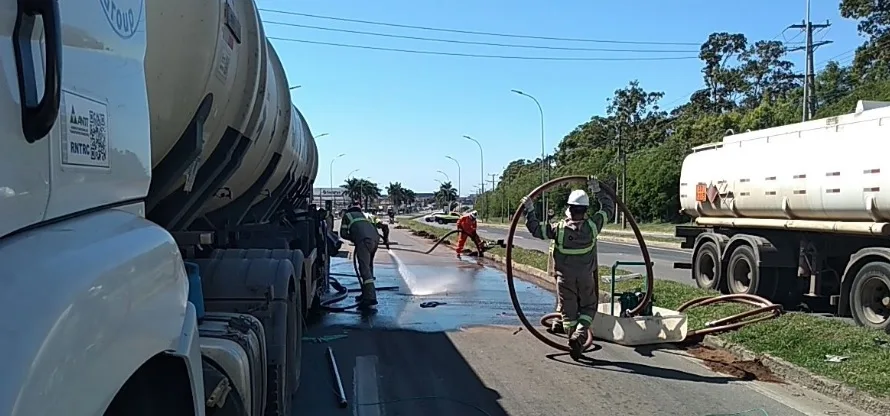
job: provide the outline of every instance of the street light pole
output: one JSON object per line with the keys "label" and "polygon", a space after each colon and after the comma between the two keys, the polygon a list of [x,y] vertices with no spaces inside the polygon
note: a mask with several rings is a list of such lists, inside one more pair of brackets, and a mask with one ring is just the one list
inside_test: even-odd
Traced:
{"label": "street light pole", "polygon": [[346,176],[347,180],[351,178],[352,174],[353,174],[361,169],[355,169],[352,171]]}
{"label": "street light pole", "polygon": [[485,185],[484,170],[484,154],[483,149],[480,142],[473,138],[465,134],[463,137],[476,143],[479,148],[480,152],[480,167],[481,189],[481,193],[485,202],[484,203],[486,208],[484,213],[485,217],[484,217],[487,221],[488,202],[487,204],[488,198],[485,194],[485,190],[484,183]]}
{"label": "street light pole", "polygon": [[458,207],[458,212],[460,212],[461,204],[461,167],[459,162],[454,158],[450,156],[445,157],[453,161],[457,164],[458,170],[458,192],[457,199]]}
{"label": "street light pole", "polygon": [[302,85],[296,85],[288,88],[290,89],[288,90],[293,90],[298,89],[302,87]]}
{"label": "street light pole", "polygon": [[[534,101],[538,108],[539,109],[541,125],[541,141],[542,151],[541,156],[542,160],[541,165],[541,182],[542,184],[546,182],[546,178],[545,174],[546,170],[546,159],[545,140],[544,117],[543,109],[538,100],[534,97],[519,90],[512,89],[512,92],[529,98]],[[542,216],[547,219],[548,217],[546,193],[542,195]]]}
{"label": "street light pole", "polygon": [[[331,159],[329,170],[330,182],[330,188],[333,189],[333,164],[335,160],[341,157],[345,156],[345,153],[342,153],[337,156]],[[333,197],[331,197],[332,202],[333,201]]]}
{"label": "street light pole", "polygon": [[449,183],[450,181],[450,177],[444,172],[440,170],[437,170],[437,173],[439,173],[446,177],[446,179]]}
{"label": "street light pole", "polygon": [[324,133],[317,135],[313,136],[313,139],[316,140],[322,137],[329,135],[329,133]]}

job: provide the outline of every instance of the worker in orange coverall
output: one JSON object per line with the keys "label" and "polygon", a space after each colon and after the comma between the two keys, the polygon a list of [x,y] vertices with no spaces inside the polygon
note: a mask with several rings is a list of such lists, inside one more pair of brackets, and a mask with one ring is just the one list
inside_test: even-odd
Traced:
{"label": "worker in orange coverall", "polygon": [[472,239],[477,249],[478,256],[483,257],[484,245],[477,232],[477,226],[476,211],[471,211],[471,212],[460,217],[456,224],[460,234],[456,250],[458,259],[460,258],[468,237]]}

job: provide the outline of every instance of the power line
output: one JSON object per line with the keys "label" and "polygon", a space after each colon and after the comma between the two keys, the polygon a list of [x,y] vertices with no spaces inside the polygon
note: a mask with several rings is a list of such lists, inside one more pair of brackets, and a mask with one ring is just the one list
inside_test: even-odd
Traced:
{"label": "power line", "polygon": [[267,36],[268,39],[299,43],[348,48],[407,53],[414,54],[448,56],[457,57],[482,58],[522,60],[549,61],[659,61],[700,59],[696,56],[666,57],[637,57],[617,58],[595,57],[544,57],[499,55],[477,54],[433,51],[379,47],[373,46],[314,41],[301,39]]}
{"label": "power line", "polygon": [[273,13],[327,20],[393,27],[405,28],[430,31],[502,37],[547,40],[570,42],[602,43],[619,44],[656,45],[701,46],[699,42],[675,42],[641,41],[598,39],[570,38],[500,33],[475,31],[412,25],[344,18],[338,17],[309,14],[283,10],[261,8],[257,10]]}
{"label": "power line", "polygon": [[514,48],[577,51],[608,52],[651,53],[698,53],[698,50],[670,50],[648,49],[626,49],[592,48],[564,47],[497,43],[435,38],[390,34],[377,32],[371,32],[300,24],[275,21],[266,21],[263,23],[268,24],[302,28],[317,30],[385,37],[447,43],[492,46]]}

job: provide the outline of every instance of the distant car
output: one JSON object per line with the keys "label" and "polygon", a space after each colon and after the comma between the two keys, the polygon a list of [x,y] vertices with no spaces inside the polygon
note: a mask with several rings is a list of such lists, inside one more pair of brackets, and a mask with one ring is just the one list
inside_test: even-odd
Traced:
{"label": "distant car", "polygon": [[435,216],[445,214],[444,212],[434,212],[423,216],[423,220],[426,222],[434,222],[435,220]]}
{"label": "distant car", "polygon": [[448,213],[438,213],[433,216],[433,221],[440,224],[456,223],[461,216],[461,214],[456,212],[450,212]]}

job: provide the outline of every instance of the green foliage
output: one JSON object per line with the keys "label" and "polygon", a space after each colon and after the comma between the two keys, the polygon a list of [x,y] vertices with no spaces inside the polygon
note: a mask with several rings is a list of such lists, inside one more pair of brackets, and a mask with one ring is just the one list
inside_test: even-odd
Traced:
{"label": "green foliage", "polygon": [[[637,81],[632,81],[608,98],[606,114],[594,116],[567,134],[543,164],[547,179],[570,175],[594,175],[618,191],[625,157],[627,174],[626,203],[639,221],[675,223],[687,221],[679,215],[679,177],[683,159],[694,146],[720,141],[725,135],[801,122],[803,90],[798,70],[787,60],[785,47],[778,41],[751,41],[741,33],[712,33],[701,46],[700,55],[704,88],[692,94],[688,101],[669,111],[660,105],[663,92],[647,90]],[[849,66],[829,61],[816,76],[817,117],[829,117],[852,112],[859,100],[890,101],[890,43],[890,3],[861,0],[842,0],[840,6],[842,16],[859,20],[859,34],[867,38]],[[503,171],[500,184],[488,192],[488,204],[482,206],[481,216],[503,218],[514,213],[521,198],[542,183],[542,160],[514,160]],[[548,205],[557,213],[562,212],[569,189],[557,189],[550,192]]]}

